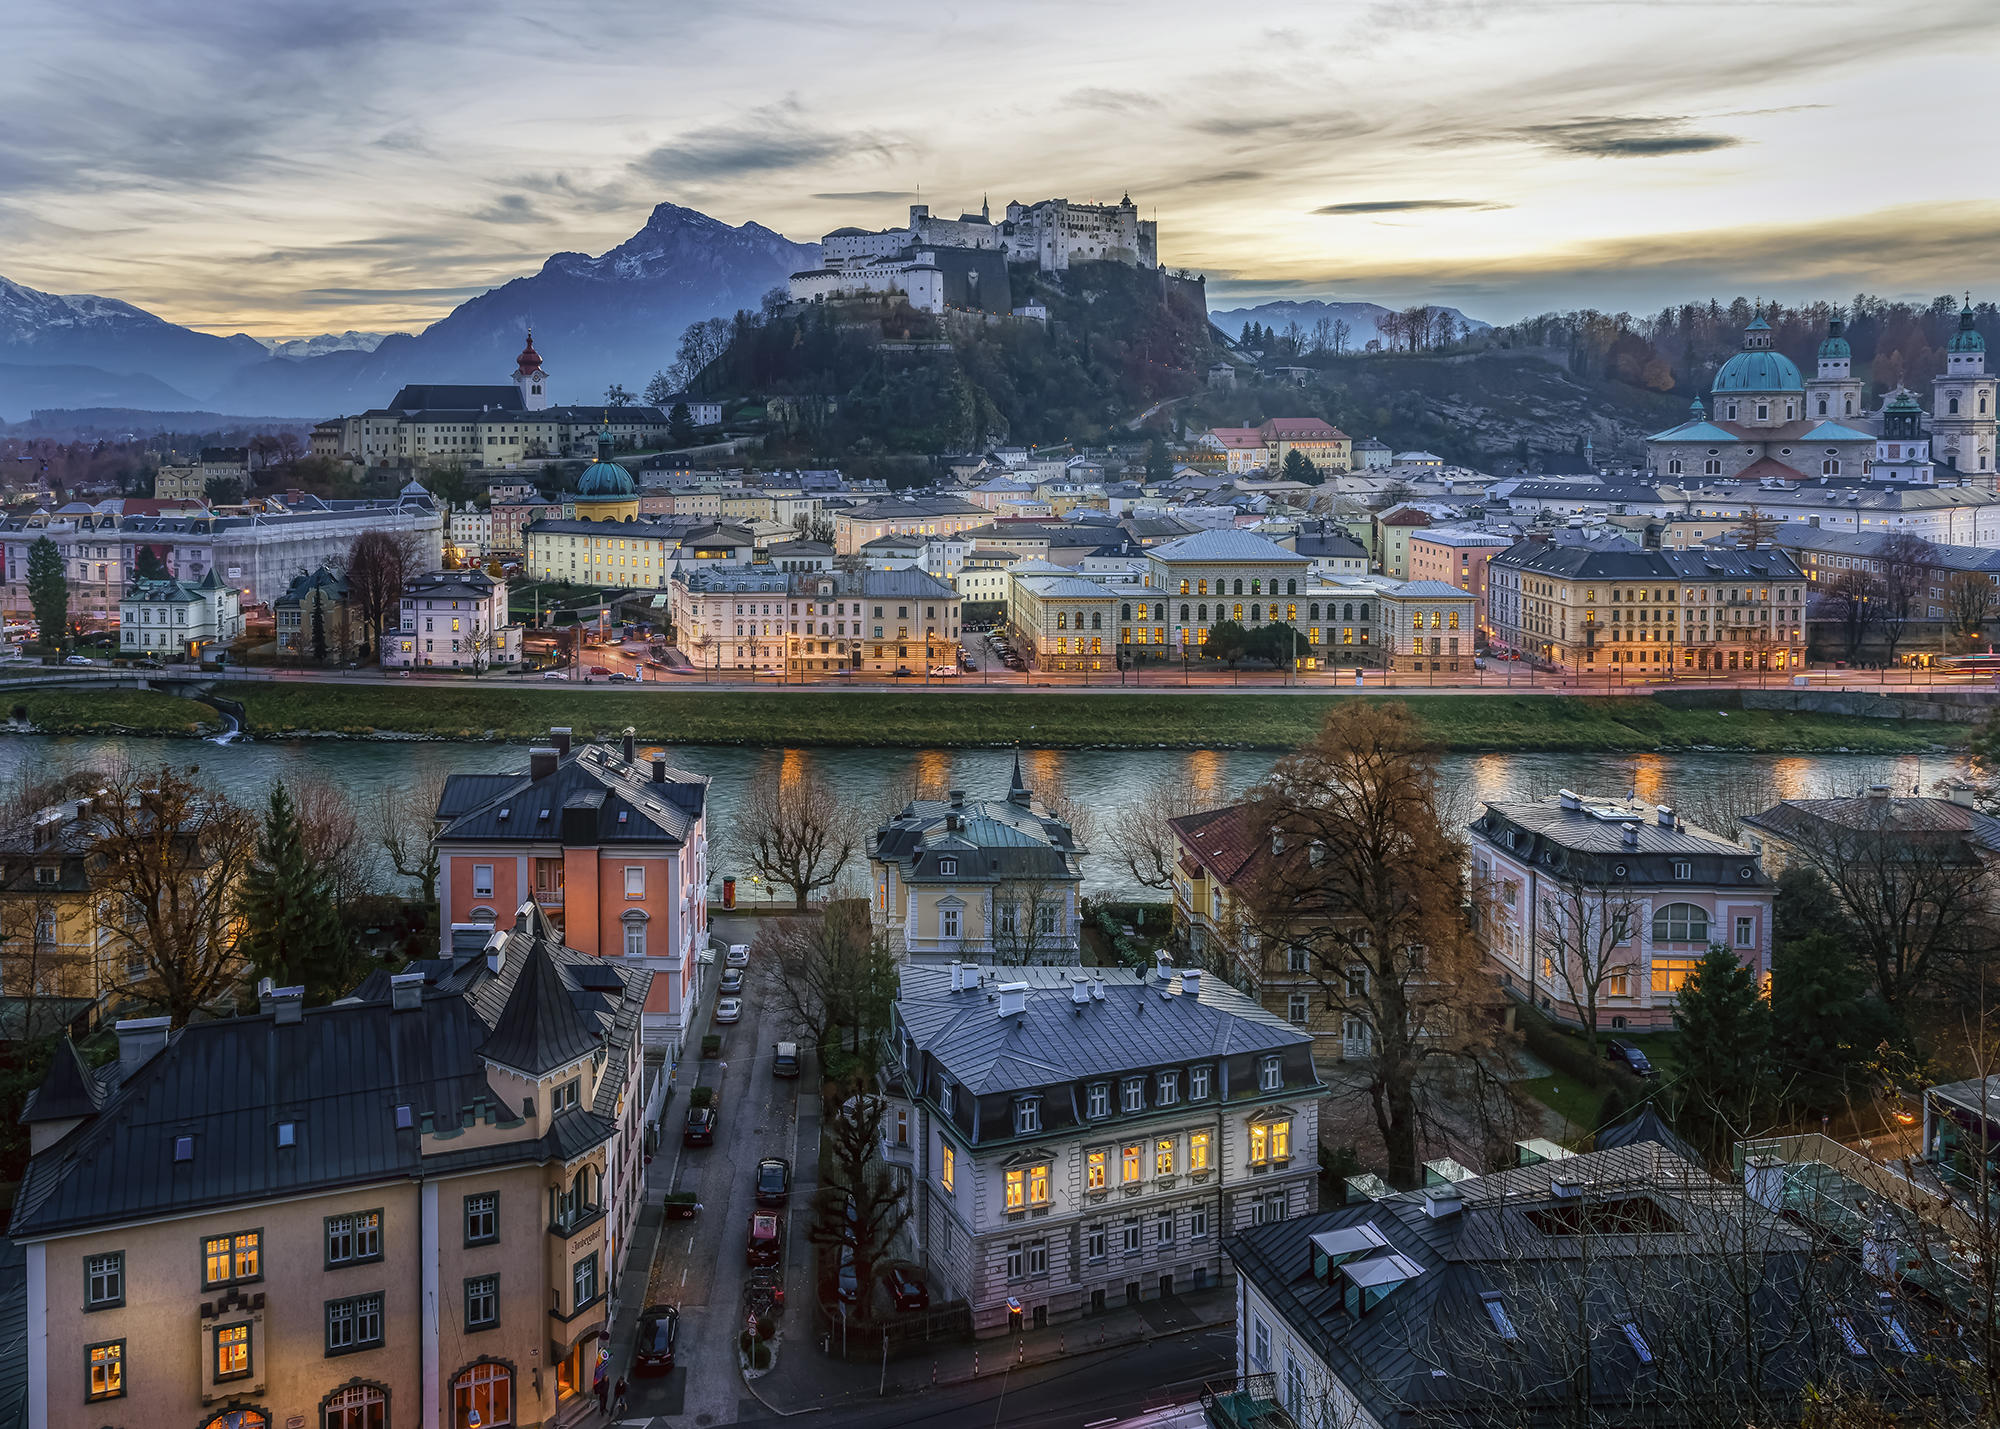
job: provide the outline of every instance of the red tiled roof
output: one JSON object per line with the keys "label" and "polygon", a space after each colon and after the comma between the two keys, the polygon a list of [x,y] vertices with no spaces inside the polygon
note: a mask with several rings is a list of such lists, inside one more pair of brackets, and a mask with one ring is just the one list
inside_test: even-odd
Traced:
{"label": "red tiled roof", "polygon": [[1224,808],[1172,819],[1170,825],[1184,850],[1226,886],[1239,881],[1259,852],[1249,804],[1236,804]]}
{"label": "red tiled roof", "polygon": [[1345,433],[1316,417],[1301,418],[1271,418],[1264,422],[1258,430],[1264,440],[1309,440],[1332,441],[1348,440]]}

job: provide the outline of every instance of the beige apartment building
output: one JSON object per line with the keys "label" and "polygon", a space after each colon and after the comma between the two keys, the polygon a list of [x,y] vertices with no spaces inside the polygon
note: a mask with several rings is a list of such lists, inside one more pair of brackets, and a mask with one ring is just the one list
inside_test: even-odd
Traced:
{"label": "beige apartment building", "polygon": [[306,1008],[300,990],[263,987],[259,1013],[170,1030],[164,1018],[119,1023],[119,1060],[92,1071],[65,1042],[25,1111],[33,1152],[9,1230],[27,1257],[28,1429],[93,1429],[108,1422],[213,1429],[383,1429],[389,1425],[551,1425],[583,1406],[637,1212],[644,1156],[639,1015],[651,974],[566,950],[530,904],[514,924],[401,975],[374,974],[349,1002]]}
{"label": "beige apartment building", "polygon": [[153,495],[156,500],[191,500],[205,503],[206,476],[199,465],[182,466],[162,466],[154,474]]}
{"label": "beige apartment building", "polygon": [[924,675],[941,664],[957,669],[962,598],[952,585],[913,567],[894,570],[786,572],[764,567],[706,567],[675,574],[668,591],[676,644],[698,668],[714,671],[761,671],[809,678],[847,669]]}
{"label": "beige apartment building", "polygon": [[853,555],[869,542],[890,535],[949,536],[990,522],[991,512],[957,496],[903,496],[838,510],[833,517],[836,552],[842,556]]}

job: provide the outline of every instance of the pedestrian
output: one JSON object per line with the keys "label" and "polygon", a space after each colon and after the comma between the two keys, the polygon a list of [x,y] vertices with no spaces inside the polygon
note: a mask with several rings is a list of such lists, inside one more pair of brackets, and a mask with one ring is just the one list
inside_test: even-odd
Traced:
{"label": "pedestrian", "polygon": [[623,1417],[627,1411],[627,1395],[628,1383],[626,1377],[621,1374],[616,1383],[614,1393],[614,1416]]}
{"label": "pedestrian", "polygon": [[601,1414],[608,1411],[608,1394],[610,1386],[610,1379],[606,1360],[600,1358],[597,1362],[593,1378],[593,1386]]}

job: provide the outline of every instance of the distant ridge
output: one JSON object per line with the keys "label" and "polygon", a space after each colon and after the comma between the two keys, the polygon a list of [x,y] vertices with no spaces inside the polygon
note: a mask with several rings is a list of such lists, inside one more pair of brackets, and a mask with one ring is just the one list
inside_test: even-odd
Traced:
{"label": "distant ridge", "polygon": [[[1340,302],[1317,299],[1272,301],[1251,307],[1210,310],[1211,321],[1233,338],[1247,321],[1270,327],[1282,334],[1295,322],[1309,339],[1319,321],[1347,321],[1350,329],[1348,349],[1359,350],[1370,340],[1382,340],[1386,346],[1389,338],[1380,325],[1382,319],[1393,316],[1397,310],[1371,302]],[[1490,330],[1492,325],[1446,305],[1432,304],[1434,308],[1453,314],[1463,332],[1476,333]]]}

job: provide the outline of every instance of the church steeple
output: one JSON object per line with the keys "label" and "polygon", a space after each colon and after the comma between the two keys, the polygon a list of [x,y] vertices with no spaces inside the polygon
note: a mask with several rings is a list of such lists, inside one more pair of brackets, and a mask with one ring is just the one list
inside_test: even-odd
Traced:
{"label": "church steeple", "polygon": [[535,348],[531,326],[527,333],[525,345],[517,360],[517,368],[514,379],[521,395],[523,409],[530,411],[544,410],[547,406],[546,386],[547,376],[542,364],[542,360]]}

